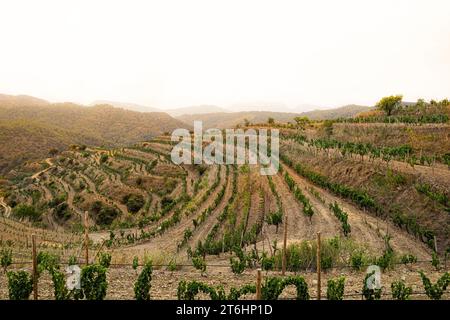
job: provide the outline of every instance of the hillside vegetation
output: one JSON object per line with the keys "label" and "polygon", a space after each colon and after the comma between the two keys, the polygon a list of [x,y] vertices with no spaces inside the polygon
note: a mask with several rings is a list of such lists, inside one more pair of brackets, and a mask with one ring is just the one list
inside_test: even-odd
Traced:
{"label": "hillside vegetation", "polygon": [[[347,298],[372,298],[364,284],[366,266],[376,264],[382,269],[384,297],[398,298],[401,284],[409,286],[414,297],[448,298],[447,286],[450,280],[447,261],[450,251],[450,193],[449,147],[450,127],[448,123],[422,123],[424,114],[433,118],[443,109],[430,103],[421,114],[414,113],[418,105],[402,106],[398,97],[384,99],[390,109],[377,111],[382,122],[356,123],[338,120],[314,121],[301,117],[295,119],[295,124],[267,121],[258,125],[249,123],[247,128],[280,129],[280,170],[272,176],[261,176],[259,164],[176,165],[169,159],[173,144],[169,135],[163,134],[120,146],[113,146],[117,141],[110,142],[112,130],[91,127],[87,134],[99,136],[98,146],[71,145],[64,151],[49,153],[39,160],[16,166],[0,183],[0,231],[3,261],[17,261],[30,256],[29,234],[38,234],[38,252],[56,261],[99,262],[83,267],[101,270],[110,286],[99,298],[132,298],[133,281],[140,287],[151,271],[150,258],[156,268],[162,268],[152,279],[152,298],[195,297],[198,289],[214,298],[249,296],[254,297],[254,286],[244,286],[254,282],[257,267],[264,270],[263,298],[296,297],[293,287],[283,290],[285,285],[297,285],[297,298],[308,299],[317,295],[316,265],[320,265],[328,298],[332,298],[332,288],[342,285],[341,292]],[[19,137],[24,140],[32,133],[36,136],[27,144],[40,143],[37,139],[65,141],[67,132],[56,130],[56,124],[47,119],[54,126],[47,130],[35,124]],[[10,136],[17,136],[13,126],[21,121],[11,116],[6,126]],[[75,123],[89,122],[94,116],[81,117],[71,106]],[[413,113],[417,122],[399,122],[406,113]],[[88,258],[83,249],[82,231],[88,234]],[[49,281],[42,296],[53,299],[52,286]],[[0,276],[0,298],[7,296],[1,285],[7,281],[2,272]],[[116,109],[100,106],[91,109],[96,114]],[[441,277],[442,291],[429,289]],[[37,117],[44,118],[42,109],[56,106],[35,108]],[[279,277],[284,264],[287,276]],[[388,117],[397,117],[395,122],[383,121]],[[320,255],[317,251],[320,231]],[[107,270],[110,263],[118,267]],[[4,267],[17,270],[18,265]],[[142,134],[143,130],[134,131],[135,135]],[[286,250],[282,249],[286,234]],[[106,123],[111,116],[104,114]],[[203,141],[205,146],[212,141]],[[346,278],[338,281],[337,276]]]}
{"label": "hillside vegetation", "polygon": [[143,113],[135,112],[104,105],[99,105],[91,107],[86,107],[69,103],[55,104],[50,104],[38,99],[27,97],[23,98],[12,96],[9,100],[4,97],[0,101],[0,138],[1,142],[0,172],[4,172],[25,160],[42,158],[47,156],[50,149],[64,150],[71,144],[118,146],[144,140],[181,127],[189,128],[189,126],[163,112]]}
{"label": "hillside vegetation", "polygon": [[352,105],[337,108],[324,110],[316,110],[307,112],[299,113],[278,112],[264,111],[227,112],[220,112],[200,114],[186,114],[178,116],[176,118],[188,124],[192,125],[193,121],[198,120],[202,121],[205,128],[230,128],[239,125],[243,125],[248,122],[254,124],[263,123],[267,122],[268,118],[273,118],[275,122],[282,123],[286,123],[288,122],[295,123],[294,118],[306,116],[312,120],[319,120],[345,118],[352,117],[361,112],[370,110],[371,108],[362,106]]}

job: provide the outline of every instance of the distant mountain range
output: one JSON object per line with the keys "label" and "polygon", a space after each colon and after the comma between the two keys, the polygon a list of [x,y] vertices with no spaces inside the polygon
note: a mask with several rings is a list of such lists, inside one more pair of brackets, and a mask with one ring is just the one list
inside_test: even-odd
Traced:
{"label": "distant mountain range", "polygon": [[133,111],[144,112],[164,112],[168,114],[173,117],[184,115],[193,114],[202,114],[222,112],[230,112],[229,110],[213,105],[202,105],[185,107],[169,109],[164,110],[152,107],[132,103],[103,100],[96,100],[90,104],[90,106],[99,105],[110,105],[114,107],[121,108]]}
{"label": "distant mountain range", "polygon": [[184,115],[207,114],[214,113],[227,113],[232,111],[213,105],[198,105],[200,106],[195,106],[185,107],[173,109],[164,110],[164,112],[166,112],[170,115],[174,117],[176,117]]}
{"label": "distant mountain range", "polygon": [[118,108],[120,108],[132,111],[143,112],[162,112],[160,109],[152,107],[136,104],[135,103],[121,102],[105,100],[96,100],[90,104],[90,106],[101,105],[109,105]]}
{"label": "distant mountain range", "polygon": [[267,122],[269,117],[274,119],[277,122],[295,122],[294,118],[300,116],[305,116],[313,120],[335,119],[343,117],[352,117],[360,113],[373,109],[373,107],[369,107],[356,105],[349,105],[338,108],[325,110],[317,110],[299,113],[276,112],[264,111],[251,111],[227,113],[215,113],[177,116],[176,118],[186,123],[192,125],[195,120],[202,121],[205,128],[230,128],[240,124],[244,124],[246,119],[251,123],[263,123]]}

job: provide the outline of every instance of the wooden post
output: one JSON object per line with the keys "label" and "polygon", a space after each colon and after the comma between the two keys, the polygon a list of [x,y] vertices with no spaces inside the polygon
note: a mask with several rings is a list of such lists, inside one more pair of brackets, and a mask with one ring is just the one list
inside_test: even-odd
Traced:
{"label": "wooden post", "polygon": [[387,218],[386,221],[386,234],[389,238],[389,224]]}
{"label": "wooden post", "polygon": [[317,232],[317,258],[316,256],[317,264],[317,300],[321,300],[321,241],[320,232]]}
{"label": "wooden post", "polygon": [[282,273],[283,277],[285,275],[286,267],[286,254],[287,236],[288,219],[287,215],[285,218],[284,233],[283,249],[282,264]]}
{"label": "wooden post", "polygon": [[256,300],[261,300],[261,268],[258,268],[257,271],[257,277],[256,294]]}
{"label": "wooden post", "polygon": [[85,248],[85,257],[86,265],[90,264],[89,263],[89,244],[88,225],[88,211],[85,211],[84,218],[84,223],[85,241],[84,240]]}
{"label": "wooden post", "polygon": [[34,300],[38,300],[38,281],[37,266],[37,262],[36,243],[36,238],[35,234],[32,234],[32,250],[33,270],[32,274],[33,278],[33,288]]}
{"label": "wooden post", "polygon": [[224,252],[224,233],[222,236],[222,255]]}
{"label": "wooden post", "polygon": [[435,235],[434,237],[434,247],[436,254],[438,253],[437,240]]}

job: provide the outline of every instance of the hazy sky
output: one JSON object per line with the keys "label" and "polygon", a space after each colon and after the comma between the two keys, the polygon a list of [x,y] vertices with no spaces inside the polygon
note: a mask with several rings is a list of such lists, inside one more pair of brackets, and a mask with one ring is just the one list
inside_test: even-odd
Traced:
{"label": "hazy sky", "polygon": [[383,95],[402,93],[406,100],[415,100],[419,97],[440,99],[450,96],[450,0],[399,1],[385,0],[369,1],[263,1],[233,0],[177,1],[127,1],[0,0],[0,93],[33,95],[53,101],[72,101],[87,103],[97,99],[104,99],[133,102],[161,108],[177,107],[200,104],[214,104],[226,107],[235,104],[261,102],[283,103],[289,106],[312,104],[324,106],[337,106],[348,103],[373,104]]}

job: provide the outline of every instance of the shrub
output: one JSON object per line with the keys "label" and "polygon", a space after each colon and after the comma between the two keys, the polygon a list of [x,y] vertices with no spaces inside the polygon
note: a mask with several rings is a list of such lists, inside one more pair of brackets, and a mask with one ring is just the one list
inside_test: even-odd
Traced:
{"label": "shrub", "polygon": [[119,214],[119,212],[113,207],[107,206],[103,204],[103,203],[99,201],[96,201],[92,204],[91,208],[94,218],[97,224],[105,226],[110,225],[115,219]]}
{"label": "shrub", "polygon": [[33,280],[32,276],[28,273],[24,271],[18,271],[16,272],[12,271],[7,272],[8,284],[9,300],[28,300],[31,293],[33,289]]}
{"label": "shrub", "polygon": [[128,210],[132,213],[136,213],[144,206],[145,202],[145,200],[143,196],[139,194],[129,194],[125,196],[124,196],[122,200],[122,202],[126,205]]}
{"label": "shrub", "polygon": [[383,255],[376,260],[376,265],[378,265],[383,271],[392,266],[393,260],[393,254],[390,252],[385,252]]}
{"label": "shrub", "polygon": [[369,287],[367,285],[368,280],[373,274],[374,276],[375,271],[371,271],[373,272],[366,274],[364,281],[362,293],[363,297],[367,300],[379,300],[381,297],[381,289],[369,289]]}
{"label": "shrub", "polygon": [[440,260],[438,254],[435,252],[433,252],[432,255],[432,262],[431,262],[433,267],[437,270],[441,269],[440,268]]}
{"label": "shrub", "polygon": [[152,263],[151,261],[147,261],[144,265],[143,269],[136,282],[134,285],[134,289],[135,297],[136,300],[150,300],[150,294],[152,275]]}
{"label": "shrub", "polygon": [[175,259],[173,259],[169,262],[168,269],[169,271],[173,271],[172,272],[180,269],[180,267],[177,263]]}
{"label": "shrub", "polygon": [[102,154],[100,158],[100,162],[103,163],[105,163],[108,159],[108,155],[106,154]]}
{"label": "shrub", "polygon": [[68,260],[68,265],[76,265],[78,262],[78,260],[76,256],[75,255],[71,255]]}
{"label": "shrub", "polygon": [[277,212],[269,213],[269,214],[266,220],[266,222],[270,225],[275,225],[276,227],[276,233],[278,233],[278,230],[279,226],[282,222],[282,218],[283,216],[281,211],[275,211]]}
{"label": "shrub", "polygon": [[261,264],[262,270],[269,271],[269,270],[273,270],[275,265],[275,259],[272,255],[272,257],[268,257],[265,251],[262,253]]}
{"label": "shrub", "polygon": [[337,203],[338,202],[334,202],[334,203],[329,205],[330,210],[332,210],[334,214],[342,224],[342,229],[345,237],[346,236],[347,237],[351,231],[351,228],[348,222],[348,214],[341,209]]}
{"label": "shrub", "polygon": [[417,262],[417,257],[411,254],[405,254],[401,256],[400,261],[405,265],[409,264],[413,264],[413,263]]}
{"label": "shrub", "polygon": [[20,204],[13,208],[13,214],[19,218],[27,218],[31,220],[36,221],[40,220],[42,213],[41,211],[37,210],[34,206],[25,204]]}
{"label": "shrub", "polygon": [[291,276],[286,278],[276,277],[271,277],[267,278],[264,284],[261,289],[261,295],[262,299],[267,300],[276,300],[281,294],[285,287],[289,285],[293,285],[297,288],[296,300],[309,300],[308,286],[303,277],[299,276]]}
{"label": "shrub", "polygon": [[78,300],[83,298],[83,293],[81,289],[74,289],[69,291],[66,285],[66,278],[64,273],[59,270],[59,268],[55,268],[50,271],[54,288],[54,296],[56,300],[68,300],[72,298]]}
{"label": "shrub", "polygon": [[340,278],[332,279],[328,280],[327,285],[327,300],[343,300],[344,291],[345,283],[345,277],[338,277]]}
{"label": "shrub", "polygon": [[201,271],[201,273],[204,273],[206,270],[206,263],[202,256],[195,256],[193,258],[192,256],[192,261],[193,265],[196,269]]}
{"label": "shrub", "polygon": [[410,296],[412,293],[412,288],[406,286],[404,281],[402,280],[400,281],[395,281],[391,284],[392,298],[398,300],[408,300]]}
{"label": "shrub", "polygon": [[7,248],[2,248],[0,252],[0,264],[3,269],[4,272],[6,273],[7,268],[12,264],[12,250]]}
{"label": "shrub", "polygon": [[102,266],[106,268],[109,268],[111,264],[111,261],[112,257],[110,253],[100,253],[98,257],[98,263],[101,267]]}
{"label": "shrub", "polygon": [[217,287],[217,289],[203,283],[194,280],[190,282],[182,281],[179,283],[177,291],[177,296],[179,300],[194,300],[196,296],[199,292],[202,292],[209,295],[212,300],[221,300],[225,299],[225,293],[222,286]]}
{"label": "shrub", "polygon": [[419,271],[420,276],[422,280],[426,294],[430,299],[436,300],[440,300],[443,294],[447,287],[450,283],[450,274],[447,272],[437,280],[436,284],[432,284],[428,277],[421,271]]}
{"label": "shrub", "polygon": [[245,269],[247,260],[245,254],[240,246],[234,246],[234,251],[238,259],[233,258],[235,257],[230,257],[230,265],[233,273],[236,274],[242,274]]}
{"label": "shrub", "polygon": [[87,300],[102,300],[105,298],[108,285],[106,278],[106,273],[107,269],[103,266],[96,264],[83,267],[81,273],[81,286],[83,293]]}
{"label": "shrub", "polygon": [[132,263],[132,267],[134,270],[138,270],[137,269],[139,265],[139,260],[137,256],[136,255],[133,259]]}
{"label": "shrub", "polygon": [[350,258],[351,265],[354,270],[360,271],[362,268],[364,264],[364,255],[362,251],[353,251]]}
{"label": "shrub", "polygon": [[37,256],[38,274],[42,273],[45,269],[46,270],[50,272],[55,269],[59,269],[60,257],[55,254],[50,253],[45,251],[40,251]]}

